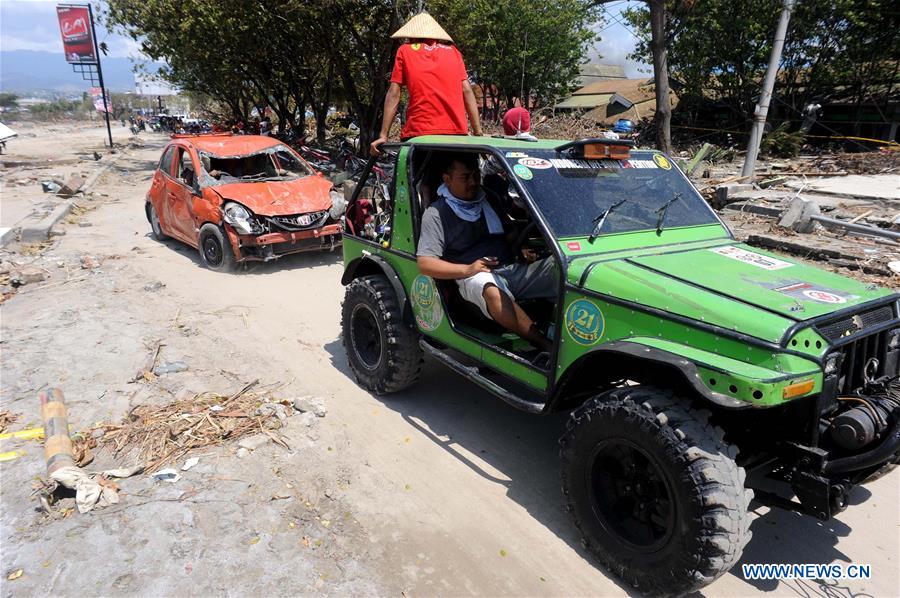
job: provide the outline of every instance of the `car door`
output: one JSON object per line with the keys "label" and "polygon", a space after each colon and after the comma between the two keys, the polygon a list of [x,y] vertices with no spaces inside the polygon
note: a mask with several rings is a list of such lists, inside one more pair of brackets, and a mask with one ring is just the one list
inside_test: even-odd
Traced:
{"label": "car door", "polygon": [[172,173],[167,182],[167,191],[166,195],[167,211],[171,219],[173,231],[179,238],[193,245],[197,245],[197,232],[194,219],[192,206],[196,176],[196,166],[189,148],[181,146],[176,146],[172,162]]}
{"label": "car door", "polygon": [[162,230],[167,234],[171,234],[172,229],[167,212],[166,200],[167,194],[167,182],[171,172],[173,158],[175,149],[175,145],[169,145],[163,152],[156,170],[155,170],[148,196],[150,201],[158,216]]}

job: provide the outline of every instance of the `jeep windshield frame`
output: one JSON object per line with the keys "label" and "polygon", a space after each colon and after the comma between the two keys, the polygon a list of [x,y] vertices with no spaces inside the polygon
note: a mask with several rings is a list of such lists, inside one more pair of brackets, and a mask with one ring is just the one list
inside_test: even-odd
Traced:
{"label": "jeep windshield frame", "polygon": [[521,152],[499,151],[494,155],[502,156],[511,179],[525,190],[535,209],[541,212],[554,238],[561,240],[586,238],[590,236],[597,218],[615,203],[628,199],[623,205],[609,214],[599,238],[616,234],[657,230],[659,209],[678,192],[680,200],[670,205],[667,211],[665,227],[660,236],[664,238],[668,230],[717,224],[730,234],[717,215],[685,176],[664,155],[650,151],[632,151],[628,160],[584,160],[553,149],[524,148]]}

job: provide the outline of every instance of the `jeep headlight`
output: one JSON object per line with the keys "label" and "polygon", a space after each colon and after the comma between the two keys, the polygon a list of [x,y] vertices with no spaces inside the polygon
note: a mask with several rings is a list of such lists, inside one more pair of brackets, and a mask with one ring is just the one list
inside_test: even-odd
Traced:
{"label": "jeep headlight", "polygon": [[824,374],[828,375],[838,372],[840,368],[842,360],[843,355],[840,353],[832,353],[825,358]]}
{"label": "jeep headlight", "polygon": [[223,207],[224,220],[233,227],[240,234],[248,235],[255,233],[254,218],[250,211],[240,204],[233,202],[227,202]]}
{"label": "jeep headlight", "polygon": [[330,196],[332,203],[331,207],[329,210],[329,214],[332,220],[339,222],[346,211],[346,200],[343,194],[334,190],[330,191]]}

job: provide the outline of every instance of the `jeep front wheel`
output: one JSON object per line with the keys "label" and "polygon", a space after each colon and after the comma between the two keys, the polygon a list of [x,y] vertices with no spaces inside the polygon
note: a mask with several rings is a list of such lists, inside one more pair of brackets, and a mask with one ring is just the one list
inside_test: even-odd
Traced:
{"label": "jeep front wheel", "polygon": [[644,593],[682,595],[706,586],[735,565],[751,535],[748,507],[753,492],[744,488],[745,472],[734,461],[738,450],[724,441],[722,430],[709,423],[709,412],[690,409],[686,403],[668,391],[640,386],[613,390],[593,398],[572,413],[561,440],[562,480],[567,506],[583,536],[585,547],[614,573]]}
{"label": "jeep front wheel", "polygon": [[370,275],[355,279],[347,286],[342,311],[342,339],[350,366],[359,384],[368,390],[381,395],[399,391],[411,386],[417,379],[421,368],[422,355],[417,330],[403,323],[401,307],[393,288],[385,276],[379,275]]}

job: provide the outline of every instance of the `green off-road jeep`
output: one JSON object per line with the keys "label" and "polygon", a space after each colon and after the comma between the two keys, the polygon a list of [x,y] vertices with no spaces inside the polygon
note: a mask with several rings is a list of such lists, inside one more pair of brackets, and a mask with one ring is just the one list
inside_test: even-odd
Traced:
{"label": "green off-road jeep", "polygon": [[[740,244],[677,167],[663,153],[632,149],[628,142],[593,139],[574,142],[431,136],[394,146],[393,177],[372,160],[349,202],[343,239],[346,293],[342,311],[343,343],[358,384],[377,394],[397,392],[415,383],[425,353],[517,408],[537,414],[571,410],[560,453],[564,500],[590,551],[612,571],[647,594],[680,594],[705,586],[734,566],[750,538],[748,506],[752,499],[826,519],[846,508],[850,488],[893,469],[900,450],[900,315],[897,294]],[[476,152],[493,171],[482,180],[490,200],[506,207],[508,223],[520,232],[514,246],[531,248],[556,261],[560,280],[556,299],[522,302],[522,307],[555,342],[548,361],[534,359],[536,351],[519,337],[501,330],[460,298],[456,283],[422,276],[415,261],[420,222],[440,182],[440,164],[450,152]]]}

